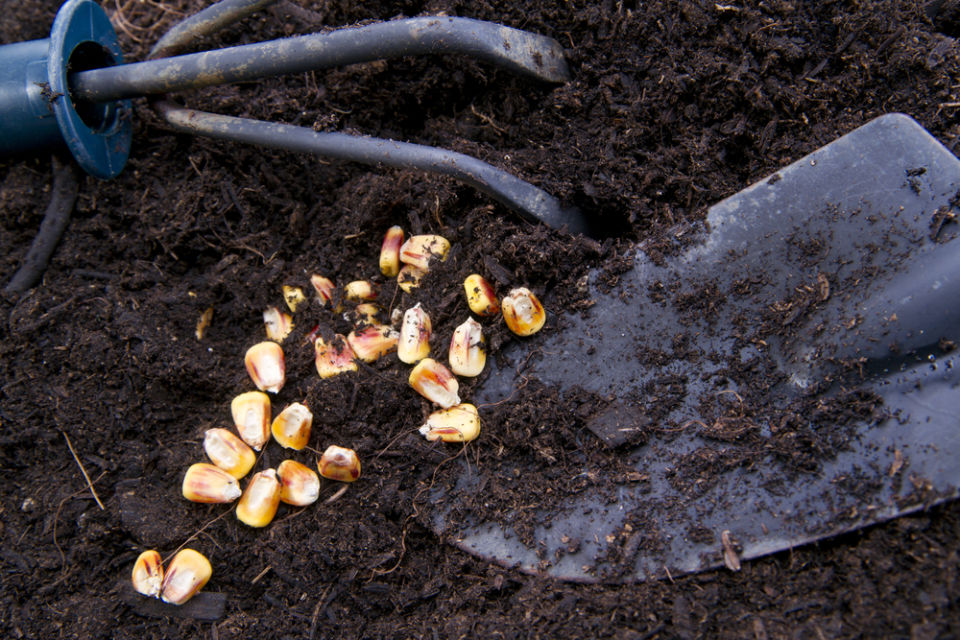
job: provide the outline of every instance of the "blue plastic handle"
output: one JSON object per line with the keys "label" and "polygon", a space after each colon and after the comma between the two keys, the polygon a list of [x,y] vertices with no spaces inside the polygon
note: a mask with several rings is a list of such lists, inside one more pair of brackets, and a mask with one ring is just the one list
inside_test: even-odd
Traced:
{"label": "blue plastic handle", "polygon": [[68,72],[122,64],[122,56],[115,32],[105,12],[93,0],[69,0],[61,6],[48,39],[28,41],[0,46],[0,154],[31,152],[65,144],[82,168],[92,175],[105,179],[115,177],[123,168],[129,154],[132,133],[130,100],[105,103],[78,102],[71,97],[67,81]]}

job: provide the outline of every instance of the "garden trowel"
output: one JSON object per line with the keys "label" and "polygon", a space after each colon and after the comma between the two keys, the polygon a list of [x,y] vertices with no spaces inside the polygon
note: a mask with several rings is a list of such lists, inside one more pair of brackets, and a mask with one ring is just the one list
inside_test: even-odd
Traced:
{"label": "garden trowel", "polygon": [[584,455],[579,471],[585,479],[563,498],[492,513],[475,507],[484,488],[517,480],[536,486],[548,463],[529,455],[509,469],[460,460],[455,482],[434,491],[431,524],[444,539],[476,555],[529,572],[578,581],[642,580],[698,571],[780,551],[901,515],[956,497],[960,476],[960,377],[956,347],[960,334],[960,246],[956,214],[960,191],[960,162],[911,118],[893,113],[876,119],[714,206],[692,242],[682,237],[671,255],[638,245],[631,268],[614,284],[595,272],[588,286],[593,306],[583,314],[552,317],[553,331],[509,344],[475,393],[474,404],[509,408],[521,389],[551,389],[563,399],[590,397],[600,400],[578,424],[584,438],[596,438],[612,462],[606,467]]}

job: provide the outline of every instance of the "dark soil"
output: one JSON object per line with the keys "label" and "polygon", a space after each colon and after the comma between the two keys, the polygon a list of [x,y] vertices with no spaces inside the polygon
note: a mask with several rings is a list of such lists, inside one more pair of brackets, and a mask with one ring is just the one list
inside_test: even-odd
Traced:
{"label": "dark soil", "polygon": [[[431,57],[367,64],[179,96],[193,108],[404,140],[466,152],[511,171],[597,217],[609,237],[597,243],[525,223],[466,186],[417,172],[378,170],[172,134],[142,100],[135,103],[134,147],[126,171],[108,183],[84,177],[74,214],[41,284],[24,294],[3,296],[0,459],[6,479],[0,494],[0,632],[4,638],[599,637],[954,637],[960,634],[959,505],[951,503],[812,546],[745,563],[740,573],[723,571],[630,585],[575,585],[532,577],[480,561],[444,543],[425,526],[426,492],[454,450],[429,445],[413,432],[430,408],[406,388],[407,368],[390,358],[329,381],[318,380],[304,335],[318,322],[324,331],[345,331],[347,323],[315,306],[296,315],[297,328],[285,344],[289,381],[275,404],[304,400],[315,410],[313,448],[342,443],[359,451],[365,475],[332,504],[323,502],[339,488],[325,484],[320,503],[300,510],[282,507],[274,524],[259,531],[240,525],[226,507],[191,504],[179,497],[185,467],[202,459],[202,432],[229,423],[229,401],[251,386],[241,363],[245,349],[262,338],[261,310],[282,303],[280,288],[321,272],[339,283],[368,276],[380,282],[385,307],[421,299],[447,333],[435,339],[437,351],[462,313],[463,276],[480,270],[501,286],[524,283],[539,292],[551,314],[588,307],[576,283],[592,268],[614,283],[635,240],[669,252],[675,227],[701,220],[710,205],[884,112],[907,112],[952,149],[960,137],[957,2],[739,2],[347,1],[282,3],[212,39],[210,47],[250,42],[365,21],[441,13],[491,20],[553,36],[567,48],[575,79],[563,87],[540,85],[468,59]],[[168,555],[187,541],[215,566],[207,591],[225,595],[225,612],[212,623],[167,607],[157,616],[125,587],[133,561],[147,547]],[[530,387],[530,401],[498,414],[467,454],[480,464],[500,447],[520,447],[556,461],[578,437],[577,409],[595,398],[558,398],[550,389]],[[53,182],[50,158],[44,155],[0,162],[0,270],[6,282],[19,265],[42,218]],[[377,273],[381,234],[393,224],[450,238],[452,258],[430,274],[415,297],[403,295]],[[192,0],[106,3],[129,59],[140,59],[168,27],[206,4]],[[0,43],[47,37],[59,2],[24,1],[2,5]],[[530,439],[524,428],[546,414],[569,417],[553,432]],[[489,327],[491,353],[513,338],[501,324]],[[289,456],[273,443],[257,464],[264,469]],[[194,336],[197,320],[211,306],[214,320],[201,341]],[[69,438],[103,505],[100,509],[68,447]]]}

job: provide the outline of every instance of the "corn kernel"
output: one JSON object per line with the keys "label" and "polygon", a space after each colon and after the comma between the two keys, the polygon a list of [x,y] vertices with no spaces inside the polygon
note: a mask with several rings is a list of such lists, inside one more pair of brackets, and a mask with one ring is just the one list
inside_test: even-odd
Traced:
{"label": "corn kernel", "polygon": [[237,499],[242,494],[236,479],[226,471],[212,464],[204,463],[196,463],[189,467],[184,477],[182,485],[182,494],[189,501],[201,503],[228,503]]}
{"label": "corn kernel", "polygon": [[236,507],[236,515],[239,520],[249,526],[258,528],[268,525],[273,519],[277,511],[280,500],[281,487],[275,469],[268,469],[257,473],[252,477]]}
{"label": "corn kernel", "polygon": [[317,464],[320,475],[328,479],[344,482],[352,482],[358,479],[361,473],[361,464],[354,450],[332,445],[325,450]]}
{"label": "corn kernel", "polygon": [[450,369],[454,374],[469,377],[475,377],[481,373],[486,363],[486,347],[481,325],[471,318],[467,320],[455,329],[450,343],[449,356]]}
{"label": "corn kernel", "polygon": [[296,402],[287,406],[273,421],[271,429],[274,438],[282,447],[298,450],[303,449],[309,441],[313,417],[307,406]]}
{"label": "corn kernel", "polygon": [[368,363],[376,361],[380,357],[396,350],[399,334],[389,327],[380,325],[371,325],[362,329],[353,331],[348,335],[347,340],[356,357]]}
{"label": "corn kernel", "polygon": [[209,580],[212,574],[212,568],[207,558],[198,552],[188,548],[178,552],[169,565],[164,576],[161,592],[161,597],[164,602],[176,605],[181,605],[187,601],[201,589]]}
{"label": "corn kernel", "polygon": [[282,342],[290,333],[294,325],[290,315],[281,311],[276,307],[271,307],[263,312],[263,320],[265,327],[267,338],[277,342]]}
{"label": "corn kernel", "polygon": [[432,441],[439,439],[445,442],[470,442],[478,436],[480,431],[480,421],[476,407],[471,404],[465,403],[434,412],[429,416],[426,423],[418,429],[427,440]]}
{"label": "corn kernel", "polygon": [[284,299],[291,313],[295,313],[300,304],[304,303],[307,299],[301,288],[295,286],[283,285],[282,290]]}
{"label": "corn kernel", "polygon": [[449,241],[440,235],[414,235],[405,241],[400,249],[400,260],[405,264],[411,265],[426,271],[434,260],[445,261],[450,247]]}
{"label": "corn kernel", "polygon": [[214,312],[214,308],[212,306],[203,311],[197,323],[195,333],[197,340],[202,340],[207,330],[210,326],[212,322]]}
{"label": "corn kernel", "polygon": [[358,367],[355,361],[356,356],[345,337],[338,333],[330,344],[326,343],[320,336],[314,342],[316,354],[315,362],[318,373],[322,379],[329,378],[348,371],[357,371]]}
{"label": "corn kernel", "polygon": [[496,297],[495,291],[492,285],[484,278],[478,274],[472,274],[464,280],[464,287],[467,297],[468,305],[472,312],[482,317],[490,317],[494,316],[500,312],[500,305]]}
{"label": "corn kernel", "polygon": [[251,391],[236,396],[231,403],[231,411],[235,426],[242,440],[258,451],[269,441],[270,434],[271,409],[269,396],[261,392]]}
{"label": "corn kernel", "polygon": [[259,390],[274,393],[278,393],[285,383],[285,364],[283,351],[279,345],[274,342],[261,342],[249,348],[246,353],[245,358],[246,368],[252,380]]}
{"label": "corn kernel", "polygon": [[411,265],[404,265],[400,270],[397,277],[398,285],[403,291],[409,294],[415,289],[419,287],[423,277],[426,275],[427,271]]}
{"label": "corn kernel", "polygon": [[377,295],[375,287],[370,281],[362,280],[349,282],[345,287],[344,292],[345,298],[349,301],[358,303],[361,302],[367,302],[376,299]]}
{"label": "corn kernel", "polygon": [[256,462],[256,456],[251,448],[239,438],[227,429],[215,428],[206,431],[203,444],[206,454],[214,464],[228,473],[233,477],[238,479],[244,477],[250,470]]}
{"label": "corn kernel", "polygon": [[353,324],[355,328],[365,325],[370,325],[379,324],[378,317],[381,310],[380,307],[373,303],[360,303],[354,310],[343,313],[344,320]]}
{"label": "corn kernel", "polygon": [[317,300],[321,306],[325,306],[332,299],[335,288],[334,283],[329,279],[318,274],[313,274],[310,279],[310,282],[317,294]]}
{"label": "corn kernel", "polygon": [[132,583],[136,591],[148,597],[159,597],[164,575],[161,555],[155,550],[147,550],[140,554],[135,563],[132,573]]}
{"label": "corn kernel", "polygon": [[411,387],[427,399],[446,409],[461,403],[458,393],[459,384],[453,374],[445,366],[430,358],[425,358],[418,363],[411,372],[408,381]]}
{"label": "corn kernel", "polygon": [[285,460],[277,467],[277,473],[281,486],[280,501],[296,506],[306,506],[315,502],[319,498],[320,482],[316,473],[305,465],[293,460]]}
{"label": "corn kernel", "polygon": [[398,274],[400,266],[400,248],[404,241],[404,232],[400,226],[392,226],[388,230],[382,243],[379,261],[380,270],[383,275],[387,277],[393,277]]}
{"label": "corn kernel", "polygon": [[529,290],[521,287],[511,290],[502,302],[502,313],[508,328],[515,334],[522,337],[532,335],[541,329],[544,325],[546,318],[545,310],[536,296]]}
{"label": "corn kernel", "polygon": [[397,349],[398,356],[401,361],[408,364],[413,364],[430,355],[430,346],[429,341],[432,329],[432,325],[429,316],[419,303],[412,308],[407,310],[404,314],[401,326]]}

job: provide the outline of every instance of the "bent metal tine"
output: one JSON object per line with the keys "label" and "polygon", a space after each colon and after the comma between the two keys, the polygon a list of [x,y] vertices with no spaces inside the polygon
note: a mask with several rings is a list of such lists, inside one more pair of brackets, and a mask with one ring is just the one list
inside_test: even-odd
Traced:
{"label": "bent metal tine", "polygon": [[469,55],[543,81],[564,82],[570,78],[561,45],[551,38],[487,22],[465,18],[432,17],[405,19],[222,49],[84,71],[70,74],[70,86],[75,99],[96,102],[106,102],[126,98],[167,93],[210,86],[411,55],[456,53]]}
{"label": "bent metal tine", "polygon": [[565,227],[571,233],[588,233],[588,226],[583,215],[575,209],[564,209],[558,200],[543,190],[489,164],[470,156],[433,147],[371,137],[354,136],[340,133],[318,132],[308,128],[209,113],[185,108],[168,101],[161,101],[154,105],[168,123],[180,132],[273,148],[308,153],[371,165],[381,164],[399,168],[411,168],[449,176],[470,185],[532,221],[539,221],[557,229]]}

